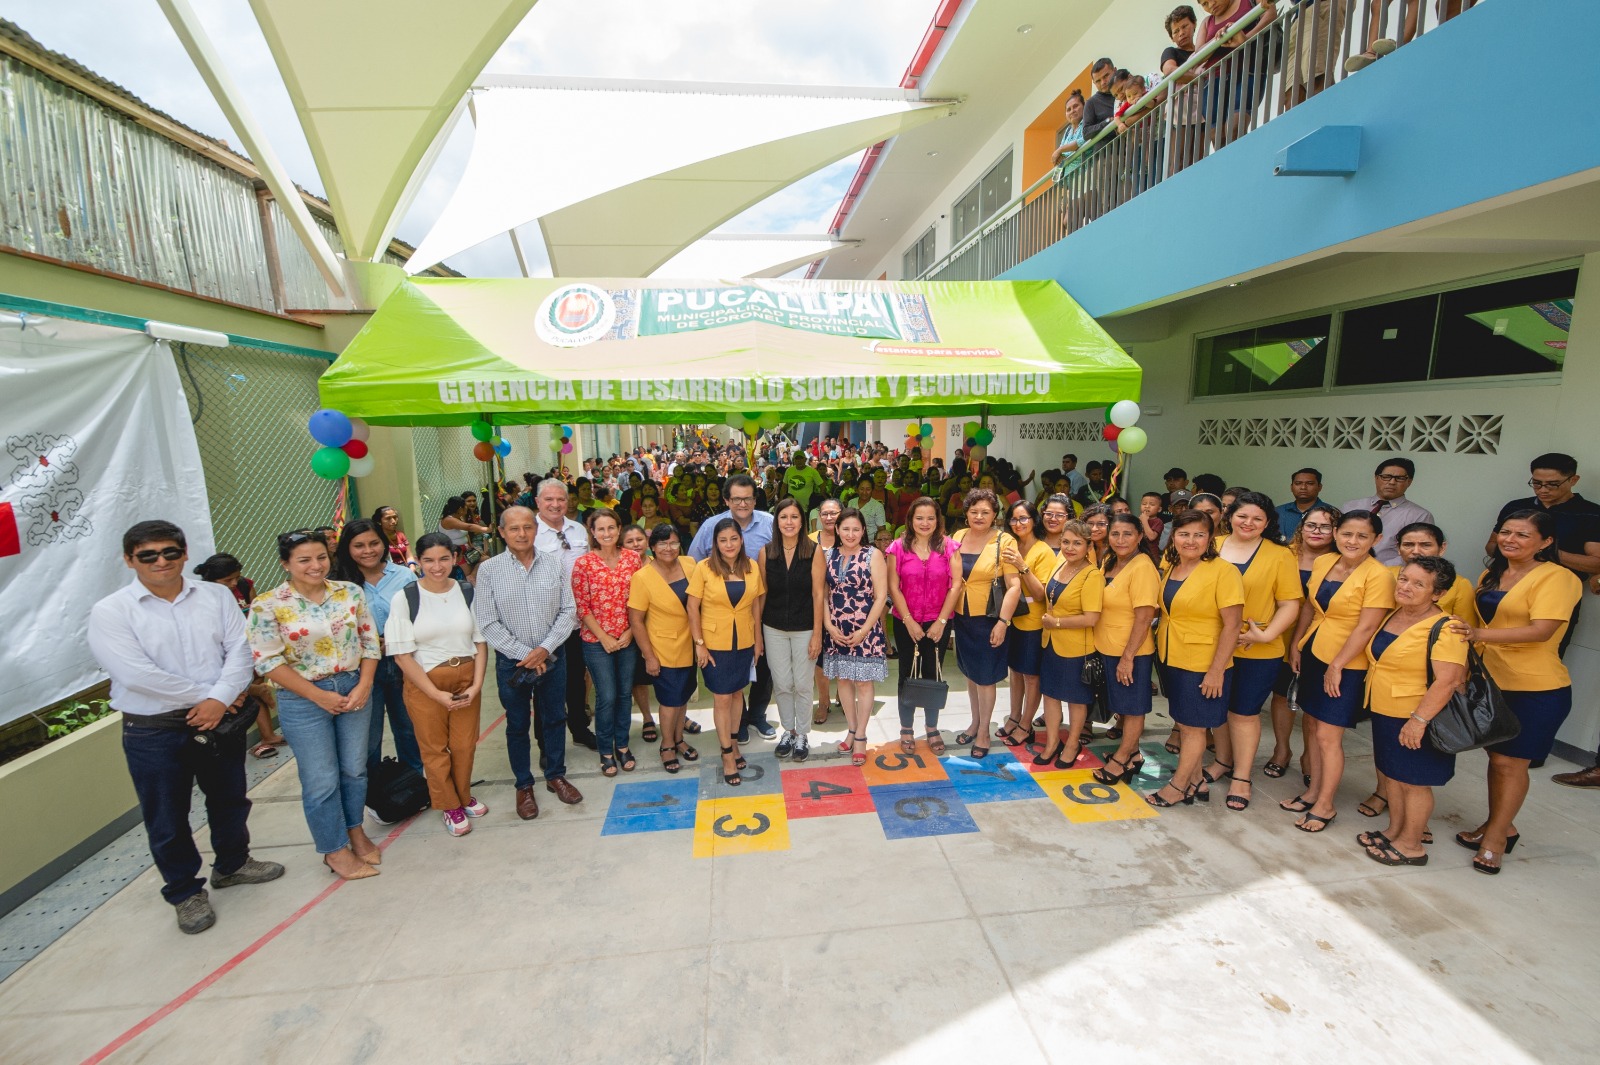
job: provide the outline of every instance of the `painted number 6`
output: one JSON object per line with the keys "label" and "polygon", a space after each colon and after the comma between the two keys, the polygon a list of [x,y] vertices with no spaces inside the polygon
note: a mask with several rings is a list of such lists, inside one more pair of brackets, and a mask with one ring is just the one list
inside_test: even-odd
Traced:
{"label": "painted number 6", "polygon": [[1098,783],[1087,783],[1080,785],[1065,784],[1061,790],[1064,797],[1075,803],[1093,805],[1114,803],[1121,800],[1121,796],[1113,787]]}

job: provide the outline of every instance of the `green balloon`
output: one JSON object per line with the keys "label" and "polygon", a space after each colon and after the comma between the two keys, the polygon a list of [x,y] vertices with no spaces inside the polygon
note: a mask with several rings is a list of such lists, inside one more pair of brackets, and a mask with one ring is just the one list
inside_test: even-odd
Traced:
{"label": "green balloon", "polygon": [[340,448],[322,447],[315,451],[311,459],[311,468],[316,475],[327,480],[337,480],[346,476],[350,467],[350,456]]}
{"label": "green balloon", "polygon": [[1103,415],[1103,421],[1109,424],[1111,421],[1111,413],[1112,409],[1115,404],[1109,404],[1104,408]]}
{"label": "green balloon", "polygon": [[479,420],[473,422],[470,428],[470,432],[474,439],[480,442],[488,442],[494,434],[494,429],[492,425],[485,421]]}
{"label": "green balloon", "polygon": [[503,439],[498,435],[492,435],[487,441],[492,447],[498,450]]}

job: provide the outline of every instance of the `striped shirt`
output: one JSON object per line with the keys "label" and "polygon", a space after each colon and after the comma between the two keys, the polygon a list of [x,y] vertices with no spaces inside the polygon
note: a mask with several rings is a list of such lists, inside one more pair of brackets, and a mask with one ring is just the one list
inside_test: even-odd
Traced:
{"label": "striped shirt", "polygon": [[487,560],[478,568],[472,612],[486,641],[501,653],[520,662],[538,646],[553,654],[563,645],[576,626],[576,609],[572,590],[561,555],[536,549],[531,565],[524,567],[509,550]]}

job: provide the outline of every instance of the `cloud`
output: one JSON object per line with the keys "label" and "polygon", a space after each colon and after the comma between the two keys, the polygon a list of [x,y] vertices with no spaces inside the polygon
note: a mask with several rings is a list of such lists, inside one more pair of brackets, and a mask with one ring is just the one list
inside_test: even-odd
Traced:
{"label": "cloud", "polygon": [[[540,0],[487,67],[497,73],[765,83],[895,86],[935,8],[934,0],[818,0],[803,4],[763,0]],[[116,0],[11,0],[5,15],[50,48],[67,55],[190,126],[243,148],[156,5]],[[320,194],[323,189],[298,120],[246,0],[192,0],[277,154],[298,184]],[[728,231],[823,232],[855,168],[855,158],[832,165],[749,209],[723,229]],[[450,138],[397,232],[402,239],[418,242],[443,210],[463,170],[471,147],[470,121],[464,120]],[[449,265],[478,276],[514,275],[517,271],[509,240],[502,236],[452,258]],[[548,271],[535,227],[528,227],[523,249]]]}

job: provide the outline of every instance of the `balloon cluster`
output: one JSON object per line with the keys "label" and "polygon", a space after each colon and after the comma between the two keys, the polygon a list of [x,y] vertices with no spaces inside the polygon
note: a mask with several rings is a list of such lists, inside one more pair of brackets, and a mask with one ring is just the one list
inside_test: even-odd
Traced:
{"label": "balloon cluster", "polygon": [[909,422],[906,427],[906,435],[903,447],[904,451],[909,453],[923,447],[931,446],[934,428],[930,422]]}
{"label": "balloon cluster", "polygon": [[761,431],[775,429],[782,421],[780,413],[768,411],[769,412],[738,412],[729,414],[724,421],[731,428],[742,433],[753,441]]}
{"label": "balloon cluster", "polygon": [[573,450],[573,443],[574,431],[572,426],[563,424],[551,425],[549,444],[550,451],[562,454],[570,454]]}
{"label": "balloon cluster", "polygon": [[487,462],[497,455],[503,459],[511,453],[511,444],[499,435],[492,424],[479,418],[472,423],[470,429],[471,434],[477,442],[473,448],[473,455],[478,461]]}
{"label": "balloon cluster", "polygon": [[350,417],[334,409],[324,408],[316,410],[309,418],[307,428],[313,439],[321,446],[312,455],[310,465],[315,475],[328,480],[339,480],[347,476],[363,477],[371,473],[374,465],[367,442],[371,428],[363,419]]}
{"label": "balloon cluster", "polygon": [[1110,405],[1105,410],[1106,424],[1102,430],[1102,437],[1118,451],[1124,454],[1135,454],[1145,449],[1148,443],[1146,431],[1136,426],[1142,411],[1136,401],[1124,400]]}

